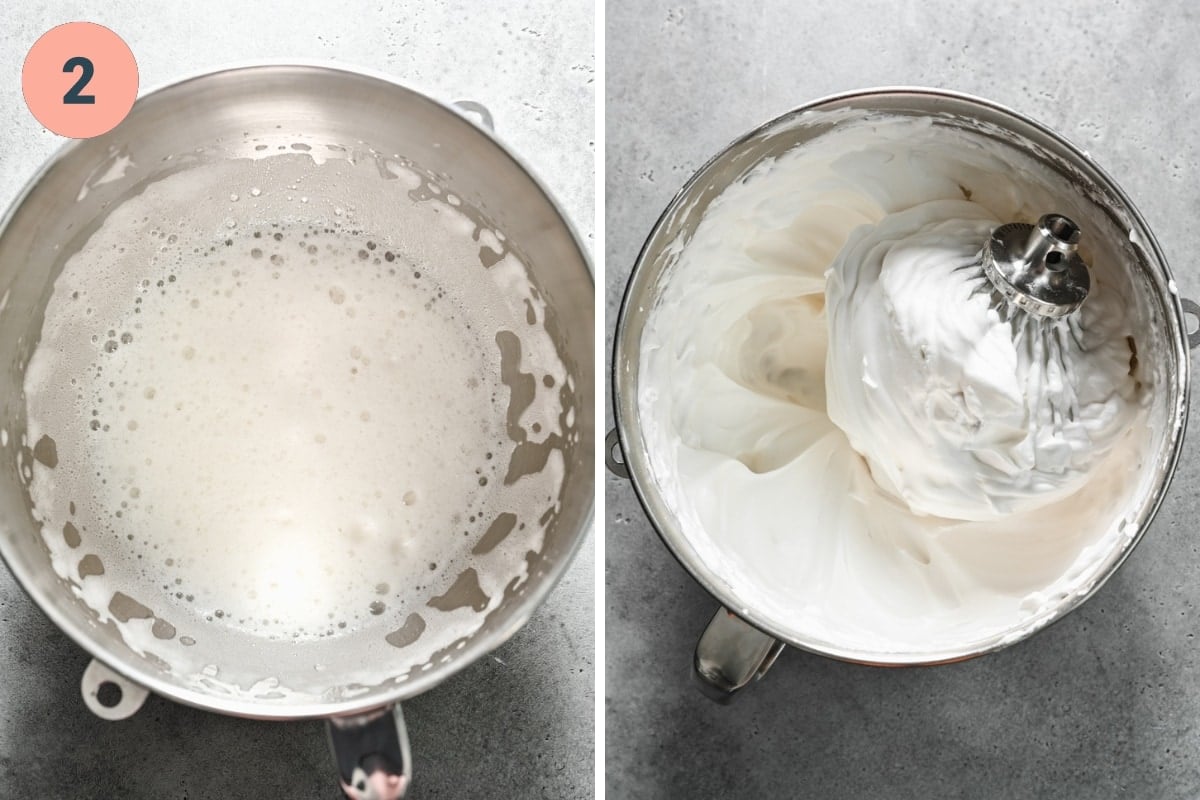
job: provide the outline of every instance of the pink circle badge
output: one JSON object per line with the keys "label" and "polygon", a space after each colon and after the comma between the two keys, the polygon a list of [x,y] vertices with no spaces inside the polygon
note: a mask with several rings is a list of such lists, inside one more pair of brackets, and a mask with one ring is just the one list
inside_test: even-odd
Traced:
{"label": "pink circle badge", "polygon": [[139,82],[137,65],[131,50],[117,34],[104,26],[87,22],[72,22],[55,27],[40,37],[27,54],[22,71],[22,89],[27,105],[36,119],[52,132],[69,138],[89,138],[108,132],[124,119],[136,99]]}

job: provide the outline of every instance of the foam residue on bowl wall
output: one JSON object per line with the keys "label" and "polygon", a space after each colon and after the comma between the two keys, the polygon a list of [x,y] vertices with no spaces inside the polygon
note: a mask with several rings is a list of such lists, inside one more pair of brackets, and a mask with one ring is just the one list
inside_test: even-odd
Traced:
{"label": "foam residue on bowl wall", "polygon": [[27,446],[16,451],[54,568],[102,624],[116,625],[127,646],[197,690],[283,702],[350,698],[386,681],[402,680],[453,657],[501,604],[522,591],[560,506],[566,453],[577,443],[575,384],[547,327],[548,307],[512,242],[447,185],[399,155],[278,135],[245,140],[243,158],[214,160],[194,152],[163,160],[162,174],[130,191],[64,265],[47,308],[41,340],[26,370]]}

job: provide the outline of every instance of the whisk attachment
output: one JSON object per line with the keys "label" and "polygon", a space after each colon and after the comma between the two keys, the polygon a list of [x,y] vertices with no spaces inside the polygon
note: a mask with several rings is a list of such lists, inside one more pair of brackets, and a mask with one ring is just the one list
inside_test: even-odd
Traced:
{"label": "whisk attachment", "polygon": [[1009,223],[995,229],[982,252],[983,271],[993,287],[1008,301],[1029,313],[1053,319],[1067,316],[1082,305],[1090,289],[1089,269],[1076,250],[1082,232],[1077,224],[1063,214],[1044,214],[1035,225],[1023,223]]}

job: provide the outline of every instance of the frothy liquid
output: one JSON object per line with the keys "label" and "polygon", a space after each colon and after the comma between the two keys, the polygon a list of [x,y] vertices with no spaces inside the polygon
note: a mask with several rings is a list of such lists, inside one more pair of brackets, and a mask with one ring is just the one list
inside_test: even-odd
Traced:
{"label": "frothy liquid", "polygon": [[[85,601],[118,622],[153,620],[155,637],[193,643],[213,624],[268,638],[317,639],[360,628],[378,616],[405,623],[402,646],[462,608],[477,621],[524,568],[530,533],[556,501],[562,475],[559,391],[568,378],[543,327],[545,311],[519,265],[492,231],[479,232],[444,199],[406,203],[393,228],[372,231],[347,208],[309,198],[298,185],[315,167],[303,156],[285,156],[248,168],[280,187],[273,202],[255,182],[230,195],[233,174],[204,179],[226,195],[177,225],[158,225],[155,208],[197,188],[187,172],[162,181],[118,209],[67,264],[57,281],[26,381],[30,441],[40,447],[30,489],[58,570],[78,583]],[[481,237],[499,250],[486,268],[478,259]],[[522,469],[519,454],[544,444],[536,466]],[[416,174],[394,169],[405,189],[418,189]]]}

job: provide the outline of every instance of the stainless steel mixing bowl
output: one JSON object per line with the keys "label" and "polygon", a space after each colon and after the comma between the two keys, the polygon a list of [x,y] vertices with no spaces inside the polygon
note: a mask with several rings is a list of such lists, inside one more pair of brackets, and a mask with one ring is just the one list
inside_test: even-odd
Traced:
{"label": "stainless steel mixing bowl", "polygon": [[[630,479],[652,525],[681,564],[728,609],[719,611],[698,644],[694,665],[704,691],[723,700],[765,672],[786,644],[844,660],[881,665],[935,664],[961,660],[1003,648],[1032,634],[1078,607],[1114,572],[1143,535],[1161,503],[1177,463],[1187,417],[1190,368],[1187,349],[1197,344],[1197,335],[1185,332],[1184,312],[1196,315],[1197,305],[1179,299],[1165,259],[1145,221],[1117,184],[1085,153],[1048,128],[1016,112],[975,97],[938,90],[917,88],[880,88],[833,96],[796,109],[739,138],[701,168],[672,200],[649,235],[628,282],[617,323],[612,368],[616,425],[605,444],[609,469]],[[699,558],[684,524],[666,503],[648,451],[638,404],[639,392],[653,385],[653,377],[640,374],[642,334],[680,253],[714,199],[756,166],[866,114],[882,114],[922,118],[1006,143],[1039,161],[1089,204],[1102,211],[1123,234],[1116,245],[1124,250],[1135,274],[1136,297],[1127,298],[1139,315],[1146,336],[1137,359],[1151,359],[1160,377],[1153,389],[1154,429],[1136,503],[1126,511],[1137,532],[1116,552],[1110,554],[1087,594],[1067,596],[1026,627],[958,648],[936,653],[864,652],[794,634],[780,621],[743,599],[717,568]]]}
{"label": "stainless steel mixing bowl", "polygon": [[[33,177],[0,226],[0,398],[6,435],[0,451],[0,555],[34,601],[59,627],[96,658],[83,680],[88,707],[111,719],[134,713],[148,690],[186,704],[228,714],[266,719],[338,718],[332,729],[340,761],[352,764],[367,753],[354,751],[366,730],[374,730],[393,751],[389,756],[408,772],[401,718],[379,712],[434,686],[506,641],[522,626],[555,585],[585,537],[592,517],[594,476],[593,281],[584,247],[557,205],[521,161],[463,110],[490,121],[480,105],[448,106],[377,76],[319,66],[270,65],[231,69],[184,80],[142,97],[124,122],[105,136],[69,143]],[[74,578],[60,578],[53,569],[21,473],[34,454],[24,436],[23,372],[38,341],[48,297],[64,263],[121,201],[174,171],[288,146],[299,137],[343,146],[348,155],[359,149],[401,155],[432,175],[491,227],[501,231],[547,302],[547,324],[573,382],[573,432],[564,450],[565,480],[541,548],[528,554],[528,580],[512,585],[478,630],[444,652],[431,653],[426,664],[403,666],[377,633],[351,631],[320,647],[232,634],[212,637],[206,657],[223,671],[287,683],[289,675],[313,676],[313,663],[324,664],[324,690],[301,699],[198,688],[155,658],[140,655],[72,593]],[[97,701],[97,687],[106,681],[124,688],[121,701],[111,708]],[[367,684],[352,678],[366,664],[378,665],[379,678]]]}

